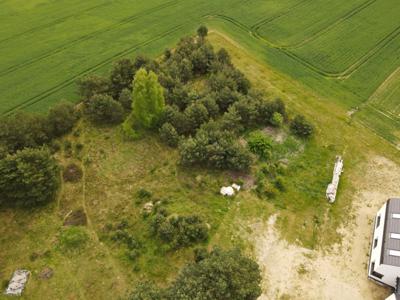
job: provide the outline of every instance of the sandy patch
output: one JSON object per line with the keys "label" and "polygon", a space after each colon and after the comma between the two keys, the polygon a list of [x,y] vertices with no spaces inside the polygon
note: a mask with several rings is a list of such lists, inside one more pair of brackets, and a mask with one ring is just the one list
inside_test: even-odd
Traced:
{"label": "sandy patch", "polygon": [[342,300],[373,299],[384,299],[390,294],[389,290],[379,286],[367,279],[367,266],[372,228],[372,221],[379,207],[390,197],[400,195],[400,167],[391,161],[381,157],[374,157],[365,169],[366,173],[356,184],[360,187],[358,192],[354,195],[353,206],[354,222],[340,229],[343,239],[341,244],[337,244],[324,253],[320,251],[306,249],[296,245],[289,244],[285,241],[280,239],[279,234],[274,225],[277,215],[271,216],[267,224],[260,223],[254,225],[255,239],[255,252],[264,276],[263,287],[263,294],[258,300],[273,299],[338,299]]}

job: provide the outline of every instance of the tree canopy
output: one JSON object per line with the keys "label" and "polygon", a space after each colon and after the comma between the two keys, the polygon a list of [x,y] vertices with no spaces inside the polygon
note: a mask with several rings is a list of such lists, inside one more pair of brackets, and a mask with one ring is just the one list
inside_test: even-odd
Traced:
{"label": "tree canopy", "polygon": [[6,156],[4,159],[0,160],[0,203],[11,206],[17,205],[20,206],[32,206],[46,203],[54,199],[59,186],[59,169],[55,161],[47,149],[42,148],[38,149],[32,149],[26,148],[15,153],[15,154]]}

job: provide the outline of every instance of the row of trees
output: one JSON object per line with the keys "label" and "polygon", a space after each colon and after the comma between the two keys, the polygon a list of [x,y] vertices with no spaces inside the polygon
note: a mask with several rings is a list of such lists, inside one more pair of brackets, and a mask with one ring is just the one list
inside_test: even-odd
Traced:
{"label": "row of trees", "polygon": [[245,256],[237,249],[226,251],[216,249],[209,253],[205,251],[201,251],[200,255],[196,255],[196,261],[188,265],[183,269],[175,280],[166,288],[162,289],[150,282],[144,282],[138,285],[128,298],[130,300],[211,300],[219,299],[242,300],[255,300],[261,295],[261,291],[260,287],[261,277],[259,268],[256,262]]}

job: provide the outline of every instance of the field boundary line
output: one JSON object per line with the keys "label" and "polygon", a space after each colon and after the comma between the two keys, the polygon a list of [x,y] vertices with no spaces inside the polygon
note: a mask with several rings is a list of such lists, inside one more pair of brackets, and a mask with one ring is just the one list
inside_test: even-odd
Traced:
{"label": "field boundary line", "polygon": [[55,55],[71,47],[72,46],[91,39],[97,36],[108,32],[118,28],[119,27],[134,21],[144,16],[164,9],[172,6],[178,3],[183,0],[174,0],[149,9],[143,11],[131,16],[125,18],[116,23],[111,25],[87,34],[58,47],[51,50],[46,53],[5,69],[0,72],[0,78],[8,74],[25,67],[33,64],[39,61],[47,58],[53,55]]}
{"label": "field boundary line", "polygon": [[[2,113],[4,115],[8,115],[12,113],[16,110],[22,109],[28,107],[41,101],[47,97],[64,88],[72,84],[79,78],[92,72],[97,70],[113,61],[126,55],[142,47],[152,43],[165,37],[172,33],[177,31],[183,27],[185,23],[183,24],[177,25],[155,36],[130,47],[121,51],[110,57],[81,72],[58,84],[30,98],[25,101],[18,104],[10,108]],[[193,22],[190,21],[186,23]]]}
{"label": "field boundary line", "polygon": [[46,24],[43,24],[25,31],[1,40],[0,41],[0,45],[3,43],[16,38],[20,37],[24,35],[29,34],[42,29],[48,27],[59,24],[68,19],[76,16],[81,15],[97,8],[110,5],[111,4],[106,2],[101,4],[100,4],[75,13],[73,13],[69,15],[55,20]]}

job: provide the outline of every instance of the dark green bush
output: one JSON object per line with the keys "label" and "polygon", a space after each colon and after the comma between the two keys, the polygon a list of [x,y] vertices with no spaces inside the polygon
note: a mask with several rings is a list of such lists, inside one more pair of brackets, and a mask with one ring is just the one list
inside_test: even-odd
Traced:
{"label": "dark green bush", "polygon": [[307,138],[311,136],[313,134],[314,130],[314,126],[306,120],[304,116],[300,115],[297,115],[292,121],[290,125],[290,128],[293,134],[303,138]]}
{"label": "dark green bush", "polygon": [[78,119],[78,116],[72,103],[64,102],[65,103],[60,103],[50,109],[47,119],[51,134],[52,137],[59,137],[71,131],[73,127]]}
{"label": "dark green bush", "polygon": [[179,135],[174,127],[169,123],[164,123],[164,125],[160,128],[160,132],[159,132],[161,140],[167,145],[171,147],[177,147],[180,139]]}
{"label": "dark green bush", "polygon": [[84,110],[86,115],[87,115],[88,119],[95,123],[102,124],[116,124],[122,122],[124,115],[124,111],[122,105],[118,102],[114,100],[111,96],[103,95],[95,95],[91,98],[85,102],[85,106]]}
{"label": "dark green bush", "polygon": [[271,157],[272,149],[272,142],[270,138],[269,138],[261,132],[258,131],[256,132],[251,133],[248,139],[248,146],[251,152],[258,155],[261,159],[266,160],[267,160]]}

